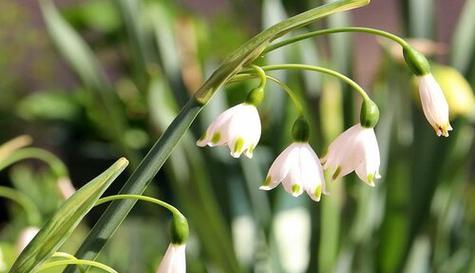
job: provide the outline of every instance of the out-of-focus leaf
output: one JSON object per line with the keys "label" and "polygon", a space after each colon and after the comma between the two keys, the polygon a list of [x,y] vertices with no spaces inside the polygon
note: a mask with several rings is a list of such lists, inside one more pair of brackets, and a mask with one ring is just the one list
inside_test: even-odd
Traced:
{"label": "out-of-focus leaf", "polygon": [[107,170],[90,182],[84,186],[66,201],[48,221],[16,260],[9,272],[12,273],[28,273],[33,272],[39,268],[43,262],[47,260],[64,243],[84,217],[95,204],[95,203],[114,180],[125,168],[129,164],[125,158],[121,158]]}
{"label": "out-of-focus leaf", "polygon": [[114,0],[120,11],[122,19],[124,22],[130,43],[130,47],[132,54],[132,59],[135,75],[138,80],[138,84],[140,88],[145,88],[147,76],[147,64],[154,60],[149,41],[150,40],[149,33],[145,31],[143,18],[147,17],[147,14],[141,1],[137,0]]}
{"label": "out-of-focus leaf", "polygon": [[451,64],[460,71],[464,74],[468,72],[469,66],[474,57],[475,45],[475,0],[467,0],[464,5],[459,21],[456,27],[452,42],[451,51]]}
{"label": "out-of-focus leaf", "polygon": [[406,273],[422,273],[431,272],[430,267],[430,258],[431,244],[429,238],[425,237],[420,237],[415,240],[413,244],[407,260],[406,266],[403,272]]}
{"label": "out-of-focus leaf", "polygon": [[5,159],[15,151],[25,146],[29,146],[32,142],[32,138],[30,136],[26,135],[21,135],[23,136],[19,136],[0,145],[0,162]]}
{"label": "out-of-focus leaf", "polygon": [[113,3],[113,0],[93,0],[91,1],[86,1],[65,11],[65,16],[68,21],[73,25],[83,25],[87,27],[96,29],[103,32],[112,32],[117,30],[121,26],[120,16],[116,8]]}
{"label": "out-of-focus leaf", "polygon": [[434,33],[434,14],[435,0],[406,0],[407,10],[409,33],[410,37],[427,38],[431,38]]}
{"label": "out-of-focus leaf", "polygon": [[94,55],[94,54],[88,46],[72,27],[63,19],[56,9],[51,0],[41,0],[40,2],[43,15],[48,31],[56,46],[68,63],[86,85],[95,89],[101,90],[105,88],[108,84],[103,71]]}
{"label": "out-of-focus leaf", "polygon": [[146,4],[147,14],[151,24],[159,50],[162,66],[166,74],[169,79],[175,79],[180,76],[180,56],[175,38],[175,33],[173,17],[161,1],[152,1]]}
{"label": "out-of-focus leaf", "polygon": [[[328,184],[327,191],[331,194],[331,198],[322,195],[320,221],[321,225],[318,258],[319,266],[319,270],[323,272],[329,272],[334,271],[340,244],[339,238],[340,224],[341,220],[339,216],[341,212],[342,204],[343,200],[341,195],[344,191],[342,180],[338,180]],[[321,108],[322,136],[326,147],[343,129],[343,123],[342,92],[341,87],[338,82],[332,79],[324,83],[321,102]],[[326,173],[325,176],[326,181],[330,181],[332,174]]]}
{"label": "out-of-focus leaf", "polygon": [[11,244],[2,242],[1,244],[0,242],[0,273],[6,273],[13,263],[16,255],[15,247]]}
{"label": "out-of-focus leaf", "polygon": [[29,120],[41,119],[52,120],[73,121],[78,117],[80,110],[79,104],[74,100],[74,96],[61,92],[45,92],[37,92],[22,99],[17,105],[17,112],[22,117]]}

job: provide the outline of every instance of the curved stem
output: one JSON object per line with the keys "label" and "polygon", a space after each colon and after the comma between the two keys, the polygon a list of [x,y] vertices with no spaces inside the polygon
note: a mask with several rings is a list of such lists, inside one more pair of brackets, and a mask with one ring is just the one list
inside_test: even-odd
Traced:
{"label": "curved stem", "polygon": [[40,160],[44,162],[48,165],[58,178],[68,176],[68,172],[63,162],[55,155],[43,149],[37,148],[24,148],[15,151],[9,155],[6,159],[0,162],[0,171],[7,167],[19,161],[27,159],[35,159]]}
{"label": "curved stem", "polygon": [[38,272],[49,269],[55,267],[69,265],[85,265],[95,267],[109,273],[118,273],[117,271],[110,267],[104,264],[97,262],[88,260],[74,259],[68,259],[68,260],[49,262],[44,264],[38,271]]}
{"label": "curved stem", "polygon": [[260,80],[260,84],[259,84],[258,88],[264,88],[266,85],[267,79],[265,71],[260,67],[256,65],[252,65],[251,67],[255,70]]}
{"label": "curved stem", "polygon": [[320,35],[337,33],[346,32],[356,32],[367,33],[383,37],[391,40],[399,44],[403,47],[408,46],[408,43],[403,39],[398,36],[388,32],[377,29],[362,27],[345,27],[341,28],[333,28],[315,31],[295,36],[291,38],[276,43],[269,46],[264,50],[262,54],[264,54],[287,45],[306,39],[312,37],[320,36]]}
{"label": "curved stem", "polygon": [[32,143],[32,138],[28,135],[22,135],[3,143],[0,147],[0,161],[1,161],[5,158],[6,158],[14,151],[29,145]]}
{"label": "curved stem", "polygon": [[[64,252],[57,252],[52,255],[53,258],[62,258],[76,261],[78,260],[74,255]],[[83,273],[85,272],[83,268],[80,266],[78,266],[79,269],[81,273]]]}
{"label": "curved stem", "polygon": [[3,186],[0,186],[0,197],[7,198],[15,202],[21,206],[24,210],[27,216],[28,223],[32,225],[39,225],[41,221],[40,213],[33,201],[26,195],[21,192],[11,188]]}
{"label": "curved stem", "polygon": [[[274,65],[264,66],[260,67],[265,71],[284,70],[305,70],[318,72],[330,75],[335,77],[345,82],[355,89],[365,100],[371,100],[367,94],[364,89],[351,79],[344,75],[336,71],[327,68],[316,66],[301,64],[281,64],[279,65]],[[243,70],[242,73],[249,73],[249,70]]]}
{"label": "curved stem", "polygon": [[171,212],[186,219],[186,217],[176,208],[170,204],[155,198],[141,195],[129,194],[117,194],[119,195],[114,195],[105,197],[98,200],[95,205],[96,206],[112,201],[117,200],[129,199],[140,200],[152,203],[163,207],[167,209]]}
{"label": "curved stem", "polygon": [[271,76],[267,76],[267,78],[277,84],[286,92],[296,108],[299,114],[303,114],[303,108],[302,104],[299,100],[297,96],[293,90],[286,84],[275,78]]}
{"label": "curved stem", "polygon": [[[269,75],[265,75],[267,79],[272,81],[280,86],[288,95],[295,107],[299,114],[303,113],[303,108],[302,104],[293,90],[287,85],[278,79],[273,77]],[[232,78],[226,83],[228,84],[233,83],[255,78],[258,77],[256,74],[244,73],[240,73]]]}

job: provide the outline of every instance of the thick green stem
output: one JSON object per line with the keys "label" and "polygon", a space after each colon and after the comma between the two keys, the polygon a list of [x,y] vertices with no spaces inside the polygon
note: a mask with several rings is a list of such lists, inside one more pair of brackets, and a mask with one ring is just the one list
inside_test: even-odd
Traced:
{"label": "thick green stem", "polygon": [[408,46],[408,43],[403,39],[391,33],[384,31],[376,29],[363,27],[345,27],[341,28],[333,28],[315,31],[299,35],[293,37],[271,45],[266,48],[263,52],[263,54],[267,53],[290,44],[309,38],[323,35],[328,34],[340,33],[345,32],[355,32],[366,33],[375,35],[383,37],[391,40],[399,44],[403,47]]}
{"label": "thick green stem", "polygon": [[[271,41],[295,29],[306,25],[318,19],[331,14],[363,6],[369,3],[369,0],[340,0],[313,9],[282,21],[257,35],[242,46],[227,58],[223,63],[210,77],[183,108],[179,114],[135,170],[120,192],[124,194],[142,194],[148,185],[169,156],[179,141],[203,107],[224,83],[235,75],[245,65],[254,62],[261,54]],[[76,257],[80,258],[95,259],[108,240],[112,236],[134,205],[137,200],[120,200],[112,203],[98,221],[78,251]],[[65,272],[72,273],[74,268],[69,267]]]}

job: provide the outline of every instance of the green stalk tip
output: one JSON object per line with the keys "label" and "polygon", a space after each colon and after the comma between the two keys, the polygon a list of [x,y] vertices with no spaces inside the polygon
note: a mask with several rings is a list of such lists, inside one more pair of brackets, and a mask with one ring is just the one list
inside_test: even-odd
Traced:
{"label": "green stalk tip", "polygon": [[406,63],[410,69],[416,76],[420,76],[425,75],[430,73],[430,65],[428,61],[423,54],[419,53],[418,51],[413,48],[409,46],[404,46],[403,49],[403,55]]}
{"label": "green stalk tip", "polygon": [[360,116],[360,123],[363,127],[368,128],[374,128],[378,122],[379,120],[379,111],[378,107],[373,101],[369,99],[365,99],[363,102],[361,109]]}

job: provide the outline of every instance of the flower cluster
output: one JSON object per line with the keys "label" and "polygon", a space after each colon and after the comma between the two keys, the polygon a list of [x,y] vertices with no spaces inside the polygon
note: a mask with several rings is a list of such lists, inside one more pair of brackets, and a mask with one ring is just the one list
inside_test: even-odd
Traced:
{"label": "flower cluster", "polygon": [[[294,142],[287,147],[274,161],[269,170],[261,190],[270,190],[282,184],[285,190],[296,198],[305,191],[313,201],[320,201],[322,194],[327,194],[323,170],[329,171],[333,180],[343,177],[354,171],[360,179],[370,186],[375,186],[375,180],[381,178],[379,171],[380,163],[380,153],[374,129],[379,119],[379,111],[376,105],[358,85],[363,97],[363,102],[360,115],[360,122],[348,129],[340,135],[329,145],[327,154],[321,160],[312,148],[308,142],[309,130],[306,121],[301,117],[295,121],[292,131]],[[245,102],[237,105],[225,111],[210,125],[201,139],[196,142],[198,146],[218,146],[227,145],[233,158],[238,158],[244,153],[248,158],[252,158],[252,154],[260,139],[261,133],[261,124],[258,111],[256,107],[263,99],[263,83],[259,87],[250,92]],[[404,50],[404,56],[408,65],[419,80],[419,90],[424,114],[438,136],[448,136],[448,131],[452,130],[449,121],[449,115],[448,104],[440,87],[430,72],[427,60],[418,52],[408,46]]]}
{"label": "flower cluster", "polygon": [[[336,179],[355,171],[359,177],[369,185],[374,186],[374,180],[380,178],[379,169],[380,161],[379,150],[373,127],[376,123],[379,115],[375,103],[363,103],[362,114],[363,124],[357,124],[343,133],[330,144],[327,155],[321,160],[308,142],[309,134],[308,124],[302,116],[295,121],[292,131],[294,142],[287,147],[276,159],[271,165],[264,183],[259,189],[264,190],[270,190],[282,184],[285,190],[296,198],[305,191],[311,199],[318,202],[323,194],[327,194],[323,169],[327,169],[333,172],[332,178]],[[233,157],[238,158],[243,153],[250,158],[254,149],[260,140],[261,132],[261,124],[257,108],[252,103],[244,102],[225,111],[210,125],[201,139],[197,141],[197,146],[228,146]]]}

